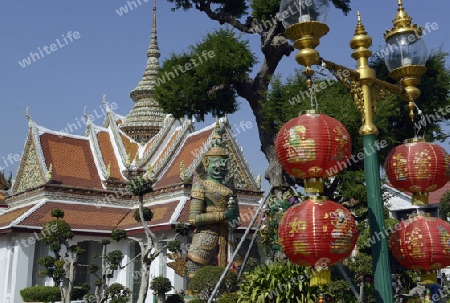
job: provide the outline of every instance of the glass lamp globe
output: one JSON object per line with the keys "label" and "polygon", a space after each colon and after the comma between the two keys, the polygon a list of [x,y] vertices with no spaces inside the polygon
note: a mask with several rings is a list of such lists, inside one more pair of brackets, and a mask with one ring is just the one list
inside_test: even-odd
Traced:
{"label": "glass lamp globe", "polygon": [[325,24],[327,22],[329,13],[329,4],[328,0],[282,0],[280,6],[280,14],[282,22],[285,28],[287,28],[295,24],[305,22],[313,21],[317,21]]}
{"label": "glass lamp globe", "polygon": [[414,32],[408,31],[409,32],[400,33],[393,36],[386,40],[387,45],[384,51],[385,55],[385,63],[389,71],[391,71],[397,68],[414,65],[424,66],[427,58],[427,48],[423,38]]}

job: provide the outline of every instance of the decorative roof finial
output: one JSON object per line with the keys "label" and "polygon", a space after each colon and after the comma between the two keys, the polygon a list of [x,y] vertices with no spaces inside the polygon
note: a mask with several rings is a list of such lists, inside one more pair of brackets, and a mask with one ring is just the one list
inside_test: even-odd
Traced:
{"label": "decorative roof finial", "polygon": [[185,173],[186,173],[184,165],[184,161],[181,161],[180,164],[180,177],[181,181],[184,181],[185,179]]}
{"label": "decorative roof finial", "polygon": [[160,67],[159,62],[160,53],[157,41],[156,22],[156,0],[155,0],[153,10],[153,19],[150,43],[147,53],[147,64],[142,78],[135,89],[130,92],[130,96],[136,104],[130,112],[125,118],[123,122],[119,128],[136,141],[142,144],[146,143],[163,128],[164,120],[166,115],[160,107],[154,96],[154,89]]}
{"label": "decorative roof finial", "polygon": [[27,106],[26,108],[26,112],[25,115],[26,119],[31,121],[32,119],[30,115],[29,114],[29,107],[31,106]]}
{"label": "decorative roof finial", "polygon": [[46,177],[47,181],[51,181],[52,179],[53,167],[51,162],[46,173]]}

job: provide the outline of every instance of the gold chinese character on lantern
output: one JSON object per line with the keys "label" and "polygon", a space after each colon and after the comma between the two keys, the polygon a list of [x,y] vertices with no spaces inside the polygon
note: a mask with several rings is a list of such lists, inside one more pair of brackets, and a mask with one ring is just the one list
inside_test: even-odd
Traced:
{"label": "gold chinese character on lantern", "polygon": [[408,174],[407,161],[405,157],[400,153],[397,153],[393,158],[393,165],[395,169],[395,172],[396,180],[405,180]]}
{"label": "gold chinese character on lantern", "polygon": [[293,244],[294,251],[294,255],[299,254],[299,253],[304,255],[308,255],[311,253],[306,251],[307,245],[305,242],[301,241],[294,241]]}
{"label": "gold chinese character on lantern", "polygon": [[306,222],[304,221],[299,221],[298,218],[296,218],[290,223],[291,229],[289,232],[291,234],[293,234],[301,231],[306,229]]}

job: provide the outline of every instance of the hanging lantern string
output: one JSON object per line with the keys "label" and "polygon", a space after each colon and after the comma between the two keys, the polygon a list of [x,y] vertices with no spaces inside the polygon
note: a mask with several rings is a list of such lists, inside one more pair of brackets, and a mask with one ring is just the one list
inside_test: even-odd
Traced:
{"label": "hanging lantern string", "polygon": [[316,110],[318,109],[318,105],[317,101],[313,82],[312,77],[315,72],[314,70],[309,67],[307,67],[303,72],[303,73],[306,77],[307,78],[306,83],[309,90],[310,104],[311,109]]}
{"label": "hanging lantern string", "polygon": [[413,123],[414,131],[414,136],[417,138],[419,135],[419,133],[423,125],[423,133],[425,136],[425,130],[427,125],[427,121],[425,116],[422,111],[417,105],[417,103],[413,102],[412,102],[417,109],[417,116],[418,118],[416,123]]}

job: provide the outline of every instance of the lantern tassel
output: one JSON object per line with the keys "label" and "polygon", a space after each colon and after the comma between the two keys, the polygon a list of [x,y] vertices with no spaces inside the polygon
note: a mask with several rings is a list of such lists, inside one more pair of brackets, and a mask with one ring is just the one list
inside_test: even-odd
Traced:
{"label": "lantern tassel", "polygon": [[436,284],[437,282],[437,276],[435,272],[433,271],[421,271],[421,283],[425,285],[432,284]]}
{"label": "lantern tassel", "polygon": [[428,192],[414,192],[412,196],[412,204],[415,205],[420,205],[424,206],[428,205]]}
{"label": "lantern tassel", "polygon": [[321,178],[307,178],[309,179],[305,179],[305,192],[308,193],[316,193],[320,194],[324,192],[324,186],[323,179]]}
{"label": "lantern tassel", "polygon": [[325,268],[327,269],[316,270],[312,270],[312,273],[310,279],[310,286],[317,286],[326,285],[330,285],[331,281],[331,273],[329,268]]}

